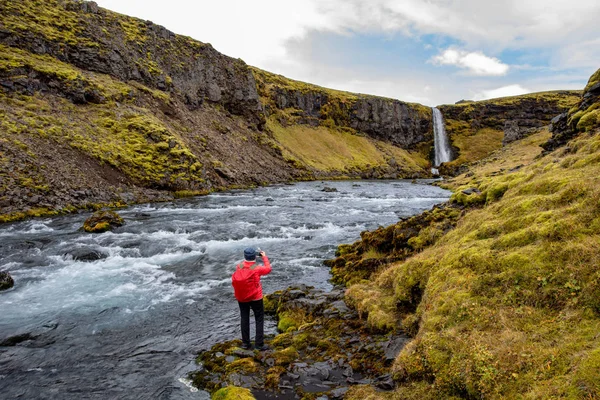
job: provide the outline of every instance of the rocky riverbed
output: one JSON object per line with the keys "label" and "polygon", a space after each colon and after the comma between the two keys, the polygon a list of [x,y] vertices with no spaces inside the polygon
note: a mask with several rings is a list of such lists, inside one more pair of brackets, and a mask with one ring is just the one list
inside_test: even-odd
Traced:
{"label": "rocky riverbed", "polygon": [[257,399],[278,398],[318,398],[341,399],[352,385],[372,385],[381,391],[392,390],[395,385],[390,375],[385,372],[409,338],[402,334],[377,332],[367,329],[357,312],[344,302],[344,289],[339,287],[329,292],[302,285],[273,293],[265,298],[266,311],[277,318],[279,334],[266,341],[270,349],[264,351],[240,349],[241,341],[235,340],[217,344],[198,356],[199,370],[191,374],[195,386],[213,393],[222,387],[233,386],[248,388]]}

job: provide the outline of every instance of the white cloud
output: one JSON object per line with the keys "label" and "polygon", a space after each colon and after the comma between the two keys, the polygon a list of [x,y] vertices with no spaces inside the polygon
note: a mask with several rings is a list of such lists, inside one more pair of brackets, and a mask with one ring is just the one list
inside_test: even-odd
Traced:
{"label": "white cloud", "polygon": [[[431,56],[430,41],[444,49],[451,43],[459,43],[454,65],[463,68],[467,75],[493,76],[499,86],[515,83],[542,90],[563,88],[550,82],[536,84],[514,79],[523,69],[517,69],[516,63],[539,65],[540,54],[544,55],[543,62],[550,60],[549,70],[566,75],[576,73],[579,81],[583,66],[593,72],[600,59],[598,41],[600,37],[597,22],[600,18],[600,3],[596,0],[498,0],[493,2],[477,0],[311,0],[286,1],[276,0],[223,0],[215,1],[169,0],[167,7],[162,0],[96,0],[101,6],[161,24],[173,31],[210,43],[218,50],[232,57],[241,58],[252,65],[297,79],[349,90],[350,85],[365,93],[378,93],[406,100],[420,97],[427,103],[446,102],[462,98],[474,93],[484,96],[483,90],[491,84],[483,78],[470,80],[462,74],[449,77],[441,67],[436,69],[440,72],[426,74],[427,66],[411,65],[395,75],[381,76],[377,59],[367,60],[359,53],[353,58],[360,61],[360,67],[346,60],[337,64],[333,58],[326,64],[317,62],[317,45],[322,33],[335,33],[350,37],[368,34],[369,40],[382,36],[391,41],[397,35],[418,39],[435,37],[434,41],[424,40],[425,59]],[[500,53],[508,49],[528,53],[522,61],[501,61],[487,55]],[[376,80],[393,82],[389,84],[373,82],[374,75]],[[360,84],[347,84],[354,79],[364,82]],[[432,88],[428,93],[422,90],[427,84]],[[511,70],[502,72],[509,62]],[[297,54],[298,48],[303,48],[304,54]],[[503,73],[512,80],[505,82]],[[440,62],[446,59],[442,51]],[[574,72],[565,68],[579,69]]]}
{"label": "white cloud", "polygon": [[452,65],[469,70],[471,74],[482,76],[499,76],[506,75],[509,69],[509,66],[503,63],[498,59],[487,56],[481,52],[469,52],[453,48],[449,48],[431,59],[434,64],[443,65]]}
{"label": "white cloud", "polygon": [[501,97],[514,96],[529,93],[532,91],[517,84],[512,85],[504,86],[499,88],[488,90],[484,90],[476,94],[473,98],[475,100],[483,100]]}

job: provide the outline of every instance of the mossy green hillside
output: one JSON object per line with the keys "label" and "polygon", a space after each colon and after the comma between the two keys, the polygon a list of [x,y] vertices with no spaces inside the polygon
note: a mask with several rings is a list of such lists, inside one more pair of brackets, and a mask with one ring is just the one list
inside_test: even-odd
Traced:
{"label": "mossy green hillside", "polygon": [[10,31],[15,31],[25,35],[38,35],[50,41],[72,45],[79,44],[91,47],[100,47],[99,43],[86,37],[83,34],[87,25],[87,20],[81,14],[65,7],[68,1],[52,0],[37,1],[33,0],[22,0],[18,1],[2,0],[0,4],[0,13],[4,27]]}
{"label": "mossy green hillside", "polygon": [[397,169],[396,173],[406,177],[421,173],[428,166],[428,161],[419,154],[402,149],[385,142],[380,141],[345,130],[321,126],[315,127],[297,124],[293,124],[285,127],[273,118],[268,118],[267,127],[272,133],[276,145],[282,149],[283,156],[292,163],[306,169],[318,172],[335,172],[354,175],[358,172],[371,170],[377,168],[384,170],[391,166]]}
{"label": "mossy green hillside", "polygon": [[350,101],[358,99],[359,94],[327,88],[304,82],[291,79],[284,76],[268,72],[252,66],[252,72],[257,82],[259,93],[263,98],[264,104],[273,105],[272,100],[270,95],[273,90],[277,88],[281,88],[306,93],[313,92],[317,92],[325,94],[342,101]]}
{"label": "mossy green hillside", "polygon": [[[394,395],[409,398],[422,398],[417,394],[430,391],[426,398],[566,398],[579,399],[600,397],[597,353],[600,343],[597,333],[600,328],[600,179],[600,134],[576,138],[568,146],[517,169],[489,172],[492,164],[501,165],[501,154],[473,171],[473,177],[459,177],[457,184],[473,179],[457,189],[473,188],[487,195],[458,221],[458,225],[421,252],[406,260],[392,264],[370,281],[351,286],[347,296],[364,315],[374,311],[378,321],[394,321],[415,337],[403,350],[394,363],[394,376],[401,386]],[[516,161],[517,151],[510,153]],[[457,195],[453,201],[463,202]],[[408,388],[417,389],[412,395]]]}

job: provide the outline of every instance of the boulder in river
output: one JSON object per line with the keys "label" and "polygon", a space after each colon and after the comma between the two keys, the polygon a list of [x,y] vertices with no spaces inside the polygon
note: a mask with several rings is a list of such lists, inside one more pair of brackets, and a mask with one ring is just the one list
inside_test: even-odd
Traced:
{"label": "boulder in river", "polygon": [[325,192],[337,192],[339,191],[335,188],[326,186],[320,191]]}
{"label": "boulder in river", "polygon": [[100,233],[108,231],[121,226],[124,224],[123,218],[116,213],[112,211],[98,211],[85,221],[83,225],[83,230],[90,233]]}
{"label": "boulder in river", "polygon": [[0,291],[12,288],[14,285],[14,281],[10,274],[8,272],[4,271],[0,271]]}

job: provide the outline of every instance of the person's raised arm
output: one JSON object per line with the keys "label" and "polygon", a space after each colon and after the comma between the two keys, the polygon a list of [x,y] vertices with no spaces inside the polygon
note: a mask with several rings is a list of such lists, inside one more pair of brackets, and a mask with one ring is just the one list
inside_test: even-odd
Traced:
{"label": "person's raised arm", "polygon": [[272,270],[272,268],[269,260],[265,252],[261,251],[259,254],[262,258],[264,265],[262,266],[256,267],[255,270],[259,275],[265,275],[269,274]]}

